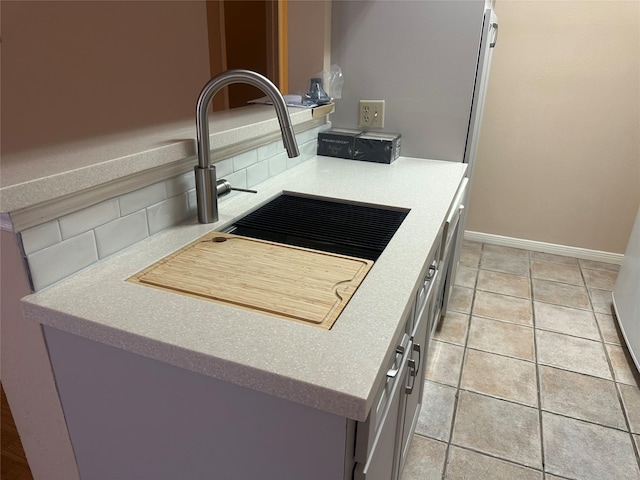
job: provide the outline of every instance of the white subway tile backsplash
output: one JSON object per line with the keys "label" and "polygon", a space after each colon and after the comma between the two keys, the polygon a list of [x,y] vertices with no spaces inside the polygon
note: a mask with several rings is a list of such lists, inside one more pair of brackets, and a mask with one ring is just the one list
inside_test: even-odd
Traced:
{"label": "white subway tile backsplash", "polygon": [[286,153],[281,153],[267,160],[269,169],[269,177],[272,177],[286,170],[287,166],[287,158],[288,158]]}
{"label": "white subway tile backsplash", "polygon": [[95,233],[98,255],[100,259],[104,258],[140,241],[149,236],[147,220],[146,210],[141,210],[130,215],[123,217],[101,226],[95,229]]}
{"label": "white subway tile backsplash", "polygon": [[[56,220],[20,232],[35,289],[40,290],[76,272],[81,269],[140,241],[147,237],[196,215],[197,211],[195,188],[195,176],[192,169],[175,177],[64,216]],[[301,155],[293,159],[288,158],[281,139],[236,156],[215,163],[217,179],[226,178],[234,188],[251,188],[297,164],[316,155],[317,133],[331,126],[324,125],[296,135]],[[225,200],[240,193],[234,192],[220,199]]]}
{"label": "white subway tile backsplash", "polygon": [[256,185],[266,180],[269,176],[268,161],[263,161],[251,166],[246,169],[247,181],[247,185],[249,189]]}
{"label": "white subway tile backsplash", "polygon": [[317,136],[318,129],[317,127],[312,129],[301,132],[296,135],[296,138],[299,144],[308,142],[309,141],[316,138]]}
{"label": "white subway tile backsplash", "polygon": [[127,215],[157,203],[167,198],[165,182],[160,182],[124,195],[119,198],[121,215]]}
{"label": "white subway tile backsplash", "polygon": [[246,168],[245,170],[241,170],[232,174],[227,177],[227,179],[233,187],[243,188],[247,189],[247,181]]}
{"label": "white subway tile backsplash", "polygon": [[[184,193],[187,197],[187,205],[188,213],[186,218],[193,217],[197,216],[197,200],[195,200],[195,190]],[[194,203],[192,205],[191,200],[191,192],[193,192]]]}
{"label": "white subway tile backsplash", "polygon": [[112,199],[64,216],[59,218],[60,229],[62,234],[62,239],[67,239],[119,218],[120,214],[119,204],[117,199]]}
{"label": "white subway tile backsplash", "polygon": [[149,234],[152,235],[164,229],[181,222],[189,216],[189,209],[187,192],[178,196],[172,197],[147,208],[147,218],[149,230]]}
{"label": "white subway tile backsplash", "polygon": [[234,172],[233,165],[233,158],[229,158],[215,163],[216,173],[217,178],[220,179],[224,178]]}
{"label": "white subway tile backsplash", "polygon": [[233,158],[233,168],[234,172],[244,169],[258,162],[258,158],[257,149],[253,149],[235,156]]}
{"label": "white subway tile backsplash", "polygon": [[62,238],[58,221],[54,220],[28,229],[21,232],[22,243],[25,254],[29,254],[50,246],[60,242]]}
{"label": "white subway tile backsplash", "polygon": [[298,157],[288,158],[285,154],[286,162],[286,168],[288,169],[293,167],[299,164],[303,161],[302,155],[296,156]]}
{"label": "white subway tile backsplash", "polygon": [[277,141],[257,148],[258,161],[265,160],[274,156],[281,152],[284,147],[281,141]]}
{"label": "white subway tile backsplash", "polygon": [[308,160],[314,157],[317,153],[317,141],[313,140],[305,143],[300,146],[300,152],[302,157],[302,161]]}
{"label": "white subway tile backsplash", "polygon": [[197,202],[196,193],[195,189],[194,189],[187,192],[188,204],[189,211],[194,215],[198,214],[197,213]]}
{"label": "white subway tile backsplash", "polygon": [[40,290],[96,262],[98,258],[96,244],[93,231],[89,231],[36,252],[27,256],[30,271],[35,292]]}
{"label": "white subway tile backsplash", "polygon": [[195,188],[195,172],[192,170],[183,174],[165,181],[167,197],[172,197],[188,191]]}

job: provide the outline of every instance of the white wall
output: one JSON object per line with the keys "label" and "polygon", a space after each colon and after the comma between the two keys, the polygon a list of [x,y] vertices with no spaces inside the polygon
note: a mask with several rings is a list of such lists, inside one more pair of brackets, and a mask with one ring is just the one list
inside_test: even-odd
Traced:
{"label": "white wall", "polygon": [[468,230],[616,253],[624,252],[640,200],[640,1],[520,1],[498,0],[496,7],[500,22],[498,43],[494,53],[467,221]]}

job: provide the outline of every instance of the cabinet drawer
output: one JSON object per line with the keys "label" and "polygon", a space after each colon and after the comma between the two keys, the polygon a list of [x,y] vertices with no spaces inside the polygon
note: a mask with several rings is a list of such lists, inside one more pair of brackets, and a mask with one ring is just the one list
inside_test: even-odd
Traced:
{"label": "cabinet drawer", "polygon": [[442,260],[446,255],[453,236],[456,230],[457,223],[464,208],[464,203],[466,199],[469,179],[468,178],[464,178],[461,183],[447,216],[444,226],[442,238],[442,246],[440,251],[441,255],[440,259]]}
{"label": "cabinet drawer", "polygon": [[[408,356],[411,352],[408,352],[409,335],[405,333],[402,338],[396,349],[394,357],[389,366],[385,378],[384,383],[374,402],[370,413],[366,421],[357,424],[356,438],[355,461],[361,463],[366,463],[371,451],[378,432],[382,427],[388,415],[389,407],[398,384],[402,383],[401,374],[404,371]],[[413,317],[413,310],[410,315]]]}
{"label": "cabinet drawer", "polygon": [[[354,474],[354,480],[387,480],[395,478],[397,465],[398,450],[399,446],[397,441],[400,421],[401,421],[400,410],[404,406],[405,398],[404,394],[407,368],[412,345],[410,341],[404,345],[401,354],[398,350],[399,364],[397,369],[392,369],[387,373],[388,384],[390,388],[384,410],[373,431],[364,424],[365,428],[356,432],[356,463]],[[367,451],[361,450],[366,445],[368,445]]]}

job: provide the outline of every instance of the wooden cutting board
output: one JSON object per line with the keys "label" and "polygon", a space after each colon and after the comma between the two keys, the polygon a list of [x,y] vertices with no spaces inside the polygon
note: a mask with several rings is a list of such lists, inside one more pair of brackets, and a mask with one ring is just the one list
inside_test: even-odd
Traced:
{"label": "wooden cutting board", "polygon": [[169,256],[131,277],[130,281],[212,301],[236,305],[241,307],[319,326],[329,330],[372,266],[373,261],[275,243],[218,232],[211,232]]}

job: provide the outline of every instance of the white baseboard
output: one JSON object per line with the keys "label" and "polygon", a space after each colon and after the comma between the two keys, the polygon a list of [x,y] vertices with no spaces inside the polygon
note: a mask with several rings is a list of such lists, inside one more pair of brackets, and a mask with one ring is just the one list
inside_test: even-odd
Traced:
{"label": "white baseboard", "polygon": [[545,253],[567,256],[588,260],[621,265],[624,255],[621,254],[581,248],[549,243],[516,238],[478,232],[469,231],[465,231],[464,238],[466,240],[502,246],[512,247]]}

